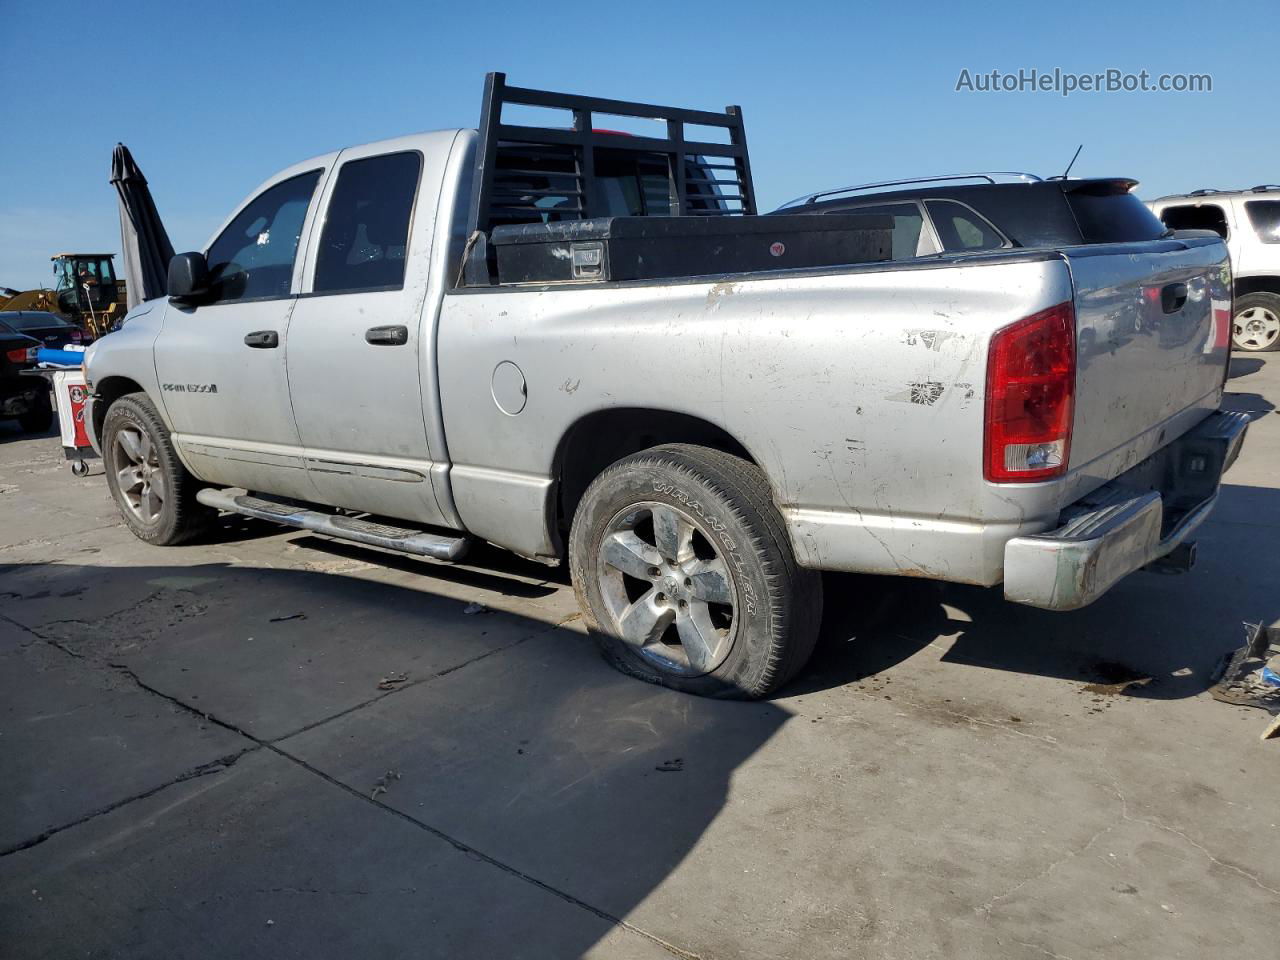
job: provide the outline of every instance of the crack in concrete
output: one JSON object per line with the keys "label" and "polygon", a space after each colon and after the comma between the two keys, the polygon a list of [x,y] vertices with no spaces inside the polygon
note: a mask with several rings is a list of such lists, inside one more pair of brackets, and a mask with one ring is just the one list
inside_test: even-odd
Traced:
{"label": "crack in concrete", "polygon": [[269,750],[289,760],[335,787],[410,824],[453,847],[457,851],[472,859],[478,860],[532,885],[615,926],[648,940],[681,960],[702,960],[699,955],[685,950],[651,933],[582,900],[575,896],[494,857],[409,814],[371,798],[367,794],[352,787],[296,756],[289,753],[276,744],[264,744]]}
{"label": "crack in concrete", "polygon": [[259,749],[257,744],[197,766],[165,782],[97,809],[73,821],[50,828],[31,838],[0,850],[0,859],[38,845],[56,835],[138,801],[154,796],[175,785],[208,775],[222,772],[230,768],[242,757]]}
{"label": "crack in concrete", "polygon": [[[1127,798],[1120,789],[1118,782],[1112,779],[1111,788],[1120,803],[1119,816],[1109,824],[1099,829],[1079,848],[1070,850],[1033,876],[1024,879],[1005,891],[992,897],[975,911],[989,919],[993,908],[1000,902],[1009,898],[1023,888],[1048,876],[1059,867],[1083,854],[1102,837],[1125,823],[1139,823],[1173,834],[1192,846],[1213,864],[1237,874],[1272,896],[1280,898],[1280,890],[1266,884],[1256,875],[1242,868],[1219,859],[1206,847],[1183,832],[1157,819],[1132,816],[1129,812]],[[1044,949],[1032,944],[1022,944],[1037,949]],[[1060,956],[1044,950],[1048,956]]]}
{"label": "crack in concrete", "polygon": [[1065,955],[1054,952],[1038,944],[1030,942],[1018,940],[1013,940],[1017,944],[1037,951],[1047,957],[1053,958],[1053,960],[1071,960],[1073,959]]}
{"label": "crack in concrete", "polygon": [[1155,818],[1132,817],[1128,811],[1128,801],[1116,782],[1112,780],[1112,788],[1121,803],[1121,817],[1123,821],[1140,823],[1157,828],[1178,837],[1196,849],[1215,865],[1235,873],[1248,880],[1260,889],[1280,900],[1280,889],[1269,886],[1254,874],[1240,867],[1217,858],[1206,847],[1183,832]]}
{"label": "crack in concrete", "polygon": [[[1048,876],[1063,864],[1068,862],[1085,853],[1096,841],[1119,825],[1120,821],[1116,821],[1098,830],[1080,847],[1069,851],[1051,863],[1039,873],[1024,879],[1004,892],[992,897],[976,911],[989,918],[996,904],[1012,896],[1024,887]],[[1023,945],[1034,946],[1030,944]]]}
{"label": "crack in concrete", "polygon": [[427,675],[399,684],[394,688],[377,694],[347,708],[264,742],[278,743],[307,732],[353,713],[381,700],[417,686],[449,675],[468,666],[520,645],[543,633],[533,633],[522,637],[508,644],[493,648],[457,664]]}

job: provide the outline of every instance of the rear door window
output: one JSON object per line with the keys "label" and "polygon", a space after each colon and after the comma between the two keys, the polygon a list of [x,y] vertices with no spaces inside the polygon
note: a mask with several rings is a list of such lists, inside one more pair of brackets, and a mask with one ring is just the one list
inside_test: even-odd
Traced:
{"label": "rear door window", "polygon": [[1264,201],[1249,201],[1244,204],[1251,224],[1262,242],[1269,244],[1280,244],[1280,200],[1268,200]]}
{"label": "rear door window", "polygon": [[955,201],[943,200],[928,200],[926,205],[944,250],[948,252],[968,252],[1000,248],[1006,245],[1006,240],[992,225],[969,208]]}
{"label": "rear door window", "polygon": [[863,214],[889,216],[893,218],[892,239],[892,260],[908,259],[937,252],[926,232],[923,244],[921,235],[924,228],[924,217],[916,203],[892,203],[853,207],[844,207],[823,212],[832,214],[851,215]]}
{"label": "rear door window", "polygon": [[313,288],[315,293],[399,289],[403,287],[410,225],[422,164],[422,155],[415,150],[348,161],[340,168],[321,235]]}
{"label": "rear door window", "polygon": [[243,208],[211,246],[206,256],[209,266],[212,298],[214,302],[285,297],[290,293],[294,263],[306,214],[321,171],[315,170],[293,177],[269,188]]}
{"label": "rear door window", "polygon": [[1178,205],[1167,207],[1160,213],[1160,218],[1167,227],[1176,230],[1211,230],[1226,240],[1229,233],[1225,211],[1218,204],[1205,203],[1199,204]]}

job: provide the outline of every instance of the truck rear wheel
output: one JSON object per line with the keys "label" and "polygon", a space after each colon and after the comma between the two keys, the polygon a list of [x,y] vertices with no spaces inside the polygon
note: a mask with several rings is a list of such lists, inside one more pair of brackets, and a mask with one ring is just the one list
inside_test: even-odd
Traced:
{"label": "truck rear wheel", "polygon": [[1235,300],[1232,328],[1232,339],[1235,349],[1250,352],[1267,352],[1280,350],[1280,295],[1262,292],[1248,294]]}
{"label": "truck rear wheel", "polygon": [[187,541],[207,528],[216,513],[195,500],[198,483],[178,459],[166,427],[153,404],[143,392],[120,397],[107,411],[103,425],[101,445],[108,486],[126,524],[139,539],[158,545],[174,545]]}
{"label": "truck rear wheel", "polygon": [[820,574],[799,567],[763,473],[743,459],[709,448],[676,443],[647,450],[616,462],[595,479],[578,505],[571,532],[570,559],[575,592],[605,657],[620,670],[641,679],[698,695],[750,699],[767,696],[797,673],[812,654],[821,618],[822,590]]}

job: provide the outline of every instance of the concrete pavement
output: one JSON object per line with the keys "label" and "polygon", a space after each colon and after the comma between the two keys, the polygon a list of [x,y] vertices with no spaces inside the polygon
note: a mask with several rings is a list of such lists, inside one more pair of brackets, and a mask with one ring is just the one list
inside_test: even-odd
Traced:
{"label": "concrete pavement", "polygon": [[486,550],[464,567],[400,558],[250,522],[228,521],[213,540],[173,550],[144,546],[120,526],[101,477],[71,478],[54,437],[28,438],[0,424],[0,954],[15,957],[868,957],[1186,957],[1274,954],[1280,880],[1280,741],[1259,742],[1265,714],[1214,702],[1204,692],[1219,656],[1242,642],[1241,620],[1280,619],[1280,357],[1236,357],[1228,402],[1256,418],[1217,512],[1200,534],[1199,566],[1185,577],[1133,576],[1087,610],[1058,615],[1004,604],[998,590],[833,577],[823,639],[811,667],[774,701],[753,704],[705,702],[616,675],[595,654],[562,573]]}

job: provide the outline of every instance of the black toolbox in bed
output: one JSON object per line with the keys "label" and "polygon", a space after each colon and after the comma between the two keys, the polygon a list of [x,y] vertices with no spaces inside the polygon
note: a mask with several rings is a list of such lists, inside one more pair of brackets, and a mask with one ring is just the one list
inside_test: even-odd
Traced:
{"label": "black toolbox in bed", "polygon": [[625,216],[494,226],[490,240],[496,252],[498,283],[616,281],[705,276],[790,268],[820,268],[890,260],[892,218],[885,215],[798,215],[713,217],[643,217]]}

